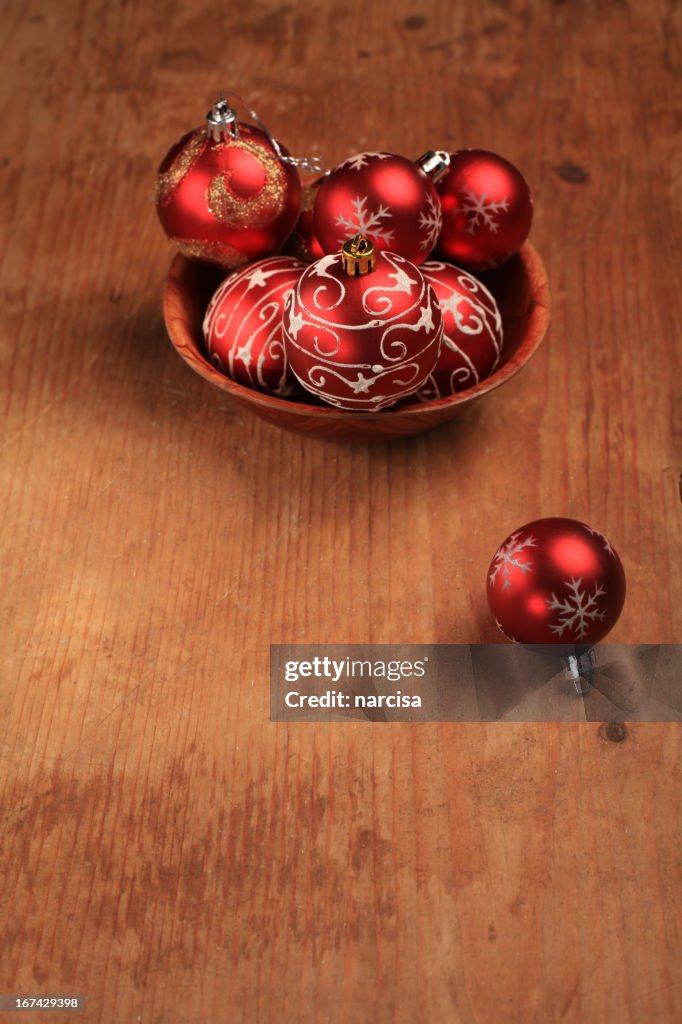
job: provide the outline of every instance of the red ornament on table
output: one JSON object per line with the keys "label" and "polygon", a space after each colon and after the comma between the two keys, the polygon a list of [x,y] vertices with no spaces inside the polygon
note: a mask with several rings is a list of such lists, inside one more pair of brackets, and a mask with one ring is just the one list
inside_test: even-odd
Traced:
{"label": "red ornament on table", "polygon": [[417,265],[426,260],[435,245],[441,226],[441,209],[434,183],[445,170],[449,159],[446,153],[427,153],[416,162],[395,154],[366,152],[356,155],[344,161],[326,175],[319,186],[314,208],[314,231],[324,252],[335,255],[345,242],[359,233],[372,242],[376,250],[398,254]]}
{"label": "red ornament on table", "polygon": [[171,148],[159,167],[156,190],[157,214],[166,233],[183,255],[232,268],[270,254],[284,242],[294,227],[300,206],[301,190],[297,170],[287,159],[289,154],[280,144],[260,128],[237,121],[237,114],[226,101],[219,101],[208,113],[206,127],[190,132]]}
{"label": "red ornament on table", "polygon": [[282,397],[291,397],[302,390],[288,369],[282,334],[282,314],[285,302],[305,268],[305,264],[289,256],[277,256],[258,261],[232,273],[221,283],[208,305],[203,322],[203,332],[210,361],[223,373],[244,386]]}
{"label": "red ornament on table", "polygon": [[588,647],[598,643],[611,629],[620,615],[625,599],[625,575],[620,559],[608,541],[600,532],[577,520],[554,517],[533,521],[515,531],[503,543],[494,556],[488,570],[487,593],[489,605],[499,627],[510,640],[526,644],[575,644]]}
{"label": "red ornament on table", "polygon": [[482,283],[462,269],[446,263],[430,261],[420,265],[421,272],[435,291],[443,317],[443,343],[437,363],[428,379],[411,400],[430,401],[446,397],[478,384],[497,368],[501,355],[503,340],[501,316],[495,299]]}
{"label": "red ornament on table", "polygon": [[449,167],[439,180],[437,185],[442,211],[442,225],[437,242],[437,253],[446,259],[474,270],[484,270],[499,266],[519,250],[529,234],[532,220],[533,204],[529,188],[521,173],[509,162],[500,156],[484,150],[464,149],[451,154]]}
{"label": "red ornament on table", "polygon": [[290,367],[303,386],[323,400],[341,409],[371,411],[379,410],[414,392],[426,379],[436,363],[442,340],[442,319],[436,296],[417,267],[396,253],[377,252],[364,236],[356,236],[337,254],[325,256],[307,268],[287,302],[284,315],[284,339]]}

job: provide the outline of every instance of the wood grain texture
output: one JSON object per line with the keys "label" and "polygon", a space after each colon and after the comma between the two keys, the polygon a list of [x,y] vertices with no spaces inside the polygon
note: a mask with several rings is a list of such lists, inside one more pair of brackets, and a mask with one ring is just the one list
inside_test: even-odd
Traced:
{"label": "wood grain texture", "polygon": [[[85,993],[87,1022],[303,1024],[555,1024],[672,1024],[682,1019],[681,733],[676,725],[632,725],[624,742],[607,743],[596,723],[568,725],[288,725],[268,723],[267,667],[270,642],[473,642],[499,639],[485,606],[484,577],[491,554],[511,528],[541,515],[573,515],[603,529],[623,557],[630,593],[613,642],[682,641],[680,554],[680,85],[682,8],[667,0],[552,2],[342,4],[339,0],[197,4],[7,0],[0,12],[2,114],[0,294],[3,382],[0,733],[0,991]],[[221,87],[242,93],[291,150],[318,151],[328,164],[366,147],[417,155],[430,147],[478,146],[499,151],[523,169],[537,196],[532,238],[547,267],[553,300],[550,334],[525,372],[458,422],[416,439],[361,447],[318,443],[262,423],[194,375],[169,346],[161,315],[161,290],[171,254],[153,215],[153,173],[167,146],[201,118]]]}

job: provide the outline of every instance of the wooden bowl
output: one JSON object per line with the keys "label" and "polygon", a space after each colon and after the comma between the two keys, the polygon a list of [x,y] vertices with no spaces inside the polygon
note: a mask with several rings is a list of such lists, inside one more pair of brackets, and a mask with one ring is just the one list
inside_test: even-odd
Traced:
{"label": "wooden bowl", "polygon": [[493,374],[475,386],[449,397],[428,403],[411,405],[371,413],[347,412],[332,407],[273,397],[244,387],[221,374],[205,357],[202,332],[202,320],[208,302],[224,273],[177,255],[171,265],[165,287],[163,305],[165,324],[171,341],[183,359],[203,378],[227,392],[256,415],[280,427],[322,439],[361,443],[394,440],[427,431],[455,418],[467,404],[484,396],[509,380],[525,365],[541,343],[549,323],[549,294],[545,267],[531,243],[526,243],[518,254],[503,266],[480,277],[498,301],[503,324],[504,345],[501,363]]}

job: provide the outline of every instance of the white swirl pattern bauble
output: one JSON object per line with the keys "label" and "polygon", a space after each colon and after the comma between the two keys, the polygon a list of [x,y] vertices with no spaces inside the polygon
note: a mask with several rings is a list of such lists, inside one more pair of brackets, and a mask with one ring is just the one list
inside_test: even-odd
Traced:
{"label": "white swirl pattern bauble", "polygon": [[375,270],[362,276],[350,277],[344,272],[340,254],[327,255],[309,267],[300,278],[285,307],[282,329],[290,368],[304,387],[326,402],[341,409],[371,411],[380,410],[415,392],[425,381],[436,364],[442,340],[442,318],[435,293],[416,266],[396,253],[377,252]]}
{"label": "white swirl pattern bauble", "polygon": [[421,271],[436,293],[443,318],[443,344],[437,364],[426,383],[414,397],[420,401],[430,401],[446,397],[474,386],[494,372],[499,365],[503,347],[502,319],[494,297],[482,283],[463,269],[443,262],[430,261],[421,265]]}
{"label": "white swirl pattern bauble", "polygon": [[224,280],[213,295],[204,316],[203,331],[209,359],[225,375],[250,388],[281,397],[290,397],[301,392],[295,379],[288,369],[282,333],[282,315],[285,302],[306,266],[303,262],[288,256],[277,256],[264,259],[235,271]]}

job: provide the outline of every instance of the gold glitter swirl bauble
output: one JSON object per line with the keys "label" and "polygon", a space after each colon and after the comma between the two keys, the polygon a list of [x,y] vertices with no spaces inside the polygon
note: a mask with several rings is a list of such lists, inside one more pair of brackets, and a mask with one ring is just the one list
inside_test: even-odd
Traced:
{"label": "gold glitter swirl bauble", "polygon": [[258,144],[235,138],[232,142],[226,144],[253,158],[254,165],[262,167],[265,173],[265,182],[253,197],[246,200],[234,191],[231,184],[231,175],[219,175],[214,178],[208,188],[208,201],[209,209],[220,222],[229,226],[240,228],[264,228],[285,211],[287,186],[283,165],[278,159]]}
{"label": "gold glitter swirl bauble", "polygon": [[[156,201],[158,216],[167,235],[185,255],[231,269],[272,253],[287,239],[295,225],[301,202],[301,188],[296,168],[281,158],[267,134],[256,127],[239,122],[234,134],[215,139],[204,129],[198,129],[183,137],[168,153],[160,165],[157,177]],[[281,156],[288,156],[287,151],[277,142]]]}

